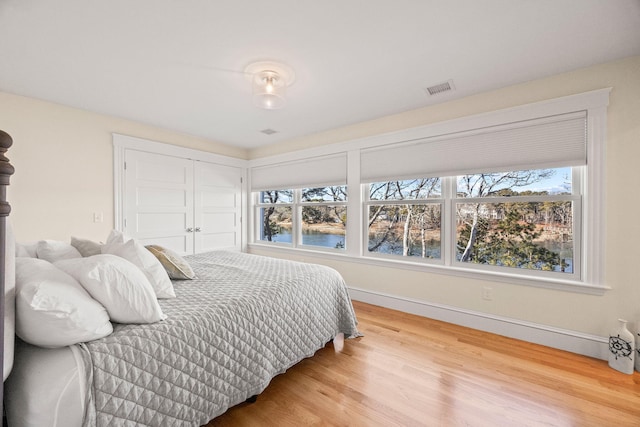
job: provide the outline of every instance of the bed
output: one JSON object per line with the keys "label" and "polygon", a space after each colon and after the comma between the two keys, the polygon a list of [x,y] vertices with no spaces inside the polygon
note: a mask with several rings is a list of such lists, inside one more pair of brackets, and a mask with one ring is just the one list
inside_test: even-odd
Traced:
{"label": "bed", "polygon": [[[9,427],[41,426],[200,426],[226,411],[230,407],[254,398],[268,386],[272,378],[323,347],[332,340],[358,336],[356,317],[343,279],[335,270],[324,266],[282,260],[232,251],[217,251],[181,257],[159,247],[142,247],[140,243],[114,232],[103,246],[93,242],[93,250],[63,242],[41,241],[32,246],[16,245],[16,330],[21,339],[16,340],[14,366],[5,384],[5,408]],[[125,248],[135,248],[146,257],[151,252],[163,270],[170,279],[170,288],[159,289],[150,277],[149,269],[126,256]],[[71,333],[55,333],[61,321],[66,325],[81,316],[82,330]],[[127,282],[128,288],[117,288],[108,298],[99,293],[120,281]],[[73,315],[60,314],[62,305],[81,300]],[[146,283],[151,283],[153,303],[137,304],[145,292],[150,293]],[[153,249],[159,249],[174,262],[167,265]]]}

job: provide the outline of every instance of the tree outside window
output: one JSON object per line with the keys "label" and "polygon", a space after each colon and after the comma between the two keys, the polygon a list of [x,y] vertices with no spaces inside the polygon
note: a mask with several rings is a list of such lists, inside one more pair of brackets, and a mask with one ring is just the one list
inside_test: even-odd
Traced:
{"label": "tree outside window", "polygon": [[441,255],[441,219],[442,203],[441,198],[441,178],[426,178],[409,180],[380,182],[369,184],[368,219],[368,237],[367,252],[388,255],[399,255],[405,257],[418,257],[428,259],[439,259]]}
{"label": "tree outside window", "polygon": [[260,233],[259,237],[261,241],[291,243],[290,234],[283,233],[286,228],[290,228],[292,217],[293,190],[272,190],[260,192],[259,200]]}
{"label": "tree outside window", "polygon": [[301,190],[302,241],[303,245],[317,246],[344,250],[346,246],[347,203],[347,186],[329,186],[316,188],[305,188]]}
{"label": "tree outside window", "polygon": [[[573,233],[573,201],[571,186],[570,168],[473,174],[458,177],[455,202],[456,220],[456,260],[462,263],[476,264],[567,273],[573,273],[574,244]],[[558,182],[558,175],[562,175],[562,181]]]}

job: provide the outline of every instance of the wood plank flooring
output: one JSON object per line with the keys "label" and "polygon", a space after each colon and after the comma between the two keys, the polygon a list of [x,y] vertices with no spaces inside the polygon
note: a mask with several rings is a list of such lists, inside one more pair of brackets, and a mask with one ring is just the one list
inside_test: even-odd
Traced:
{"label": "wood plank flooring", "polygon": [[603,361],[354,301],[360,329],[364,337],[345,341],[343,350],[337,353],[331,344],[274,379],[255,403],[238,405],[210,422],[207,427],[230,426],[555,426],[605,427],[640,426],[640,373],[626,375],[613,370]]}

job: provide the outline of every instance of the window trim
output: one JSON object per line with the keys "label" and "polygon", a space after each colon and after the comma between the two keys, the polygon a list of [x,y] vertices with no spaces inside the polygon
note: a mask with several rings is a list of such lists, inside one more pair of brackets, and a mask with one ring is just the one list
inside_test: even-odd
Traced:
{"label": "window trim", "polygon": [[[587,111],[587,166],[573,169],[580,170],[583,189],[581,218],[584,236],[581,243],[584,275],[580,281],[571,280],[523,277],[522,275],[498,272],[471,271],[453,266],[446,266],[366,257],[363,251],[364,244],[350,245],[344,253],[326,252],[313,249],[277,247],[273,244],[263,243],[254,238],[255,218],[248,218],[249,246],[262,247],[293,256],[308,254],[322,258],[380,266],[462,277],[478,280],[491,280],[523,285],[574,292],[600,295],[610,288],[604,281],[605,255],[605,158],[607,109],[611,87],[592,91],[454,119],[343,142],[339,142],[249,161],[249,181],[251,168],[347,151],[347,183],[349,189],[347,239],[362,242],[364,230],[363,214],[353,214],[354,210],[362,210],[366,199],[360,180],[360,150],[396,143],[401,143],[496,125],[579,111]],[[254,209],[249,209],[249,216],[256,214]],[[443,225],[441,233],[450,233]],[[447,246],[442,251],[451,250]],[[452,208],[445,205],[444,210]],[[451,214],[443,211],[442,215]]]}
{"label": "window trim", "polygon": [[[292,201],[285,203],[268,203],[260,202],[260,195],[262,191],[256,191],[253,198],[254,202],[255,221],[261,220],[260,210],[266,207],[291,207],[292,215],[291,243],[281,242],[271,242],[262,240],[260,234],[261,226],[256,225],[253,237],[253,243],[267,245],[267,246],[276,245],[286,247],[293,249],[305,249],[315,251],[323,251],[339,253],[346,252],[342,249],[305,244],[304,245],[302,237],[302,208],[309,206],[344,206],[347,211],[347,219],[349,215],[348,206],[349,195],[345,201],[302,201],[302,192],[303,188],[285,189],[292,192]],[[345,226],[345,249],[348,247],[346,230]],[[262,190],[265,191],[276,191],[274,190]],[[342,186],[343,185],[337,185],[333,187]],[[322,187],[312,187],[316,189]]]}

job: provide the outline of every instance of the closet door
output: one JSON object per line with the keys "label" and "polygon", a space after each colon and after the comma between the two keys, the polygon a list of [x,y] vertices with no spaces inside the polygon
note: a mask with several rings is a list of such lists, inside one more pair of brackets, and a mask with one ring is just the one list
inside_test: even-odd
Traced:
{"label": "closet door", "polygon": [[242,173],[241,168],[203,162],[194,161],[194,179],[195,249],[196,253],[219,249],[241,249],[241,181]]}
{"label": "closet door", "polygon": [[194,185],[193,160],[127,149],[125,153],[125,164],[124,233],[139,240],[144,244],[157,244],[171,249],[181,254],[193,254],[194,242],[194,208],[193,191]]}

